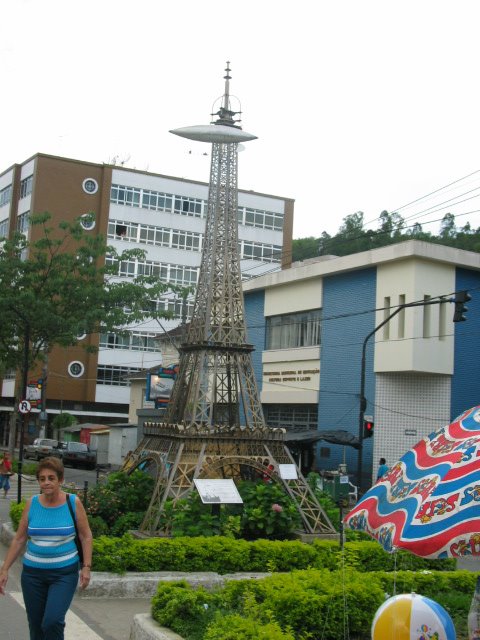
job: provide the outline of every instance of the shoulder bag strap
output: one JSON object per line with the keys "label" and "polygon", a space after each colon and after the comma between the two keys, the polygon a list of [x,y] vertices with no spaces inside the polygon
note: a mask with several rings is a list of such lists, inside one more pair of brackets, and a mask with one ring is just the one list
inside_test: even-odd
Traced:
{"label": "shoulder bag strap", "polygon": [[79,559],[82,564],[83,560],[83,551],[80,539],[79,538],[76,520],[70,499],[72,496],[75,500],[77,497],[73,494],[67,494],[67,505],[74,524],[75,532],[75,541],[79,555]]}

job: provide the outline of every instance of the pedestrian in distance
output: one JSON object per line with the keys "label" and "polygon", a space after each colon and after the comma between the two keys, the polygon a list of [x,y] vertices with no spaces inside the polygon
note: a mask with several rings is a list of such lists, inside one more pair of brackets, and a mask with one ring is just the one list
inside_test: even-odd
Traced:
{"label": "pedestrian in distance", "polygon": [[9,453],[6,451],[0,461],[0,491],[3,487],[4,493],[4,497],[6,500],[8,492],[10,488],[10,484],[9,479],[12,474],[12,464]]}
{"label": "pedestrian in distance", "polygon": [[[4,595],[8,577],[8,571],[27,543],[23,559],[21,583],[30,632],[30,640],[64,640],[65,618],[78,584],[83,589],[89,585],[92,553],[92,536],[85,510],[78,497],[65,493],[61,487],[64,476],[63,464],[58,458],[46,457],[39,463],[36,474],[41,493],[28,500],[15,535],[0,570],[0,594]],[[83,562],[80,568],[79,556],[75,539],[75,523],[75,519],[83,556]],[[70,513],[67,499],[73,509]]]}
{"label": "pedestrian in distance", "polygon": [[379,481],[388,470],[389,467],[387,466],[385,458],[381,457],[379,461],[379,465],[377,473],[377,482]]}

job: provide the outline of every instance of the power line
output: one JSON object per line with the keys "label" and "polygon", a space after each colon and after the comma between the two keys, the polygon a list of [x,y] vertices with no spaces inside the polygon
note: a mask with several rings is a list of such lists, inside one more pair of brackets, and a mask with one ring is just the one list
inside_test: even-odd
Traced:
{"label": "power line", "polygon": [[[480,172],[480,170],[475,170],[475,171],[462,177],[435,190],[422,196],[399,207],[392,209],[390,213],[397,213],[402,210],[430,197],[474,175]],[[366,225],[381,219],[379,217],[365,223]]]}

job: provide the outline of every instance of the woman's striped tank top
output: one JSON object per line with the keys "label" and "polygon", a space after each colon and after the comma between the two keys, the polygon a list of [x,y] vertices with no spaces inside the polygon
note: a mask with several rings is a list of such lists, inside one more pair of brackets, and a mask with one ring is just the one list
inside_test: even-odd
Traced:
{"label": "woman's striped tank top", "polygon": [[[29,513],[27,534],[29,538],[23,560],[24,565],[37,568],[56,568],[68,566],[78,561],[78,554],[75,542],[75,528],[70,512],[66,503],[56,507],[42,507],[38,495],[32,498]],[[75,496],[68,494],[66,499],[70,499],[74,515],[76,509]]]}

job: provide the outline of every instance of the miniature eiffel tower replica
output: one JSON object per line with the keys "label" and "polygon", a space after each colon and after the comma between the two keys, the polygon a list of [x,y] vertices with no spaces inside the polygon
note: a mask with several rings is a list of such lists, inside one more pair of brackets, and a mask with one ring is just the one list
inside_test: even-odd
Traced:
{"label": "miniature eiffel tower replica", "polygon": [[[152,535],[157,534],[166,500],[184,498],[194,487],[194,478],[270,478],[282,484],[297,506],[307,533],[335,536],[334,528],[298,469],[284,441],[284,429],[269,429],[265,424],[251,358],[253,346],[247,343],[238,244],[237,197],[237,174],[238,144],[257,137],[243,131],[235,118],[240,112],[231,111],[229,91],[230,69],[227,62],[224,95],[215,121],[211,125],[189,127],[172,131],[176,135],[212,144],[211,166],[207,216],[200,272],[193,313],[186,340],[180,350],[179,370],[165,417],[161,423],[145,423],[144,438],[124,465],[126,472],[146,463],[156,466],[156,485],[140,532]],[[290,479],[281,476],[279,465],[288,465]]]}

